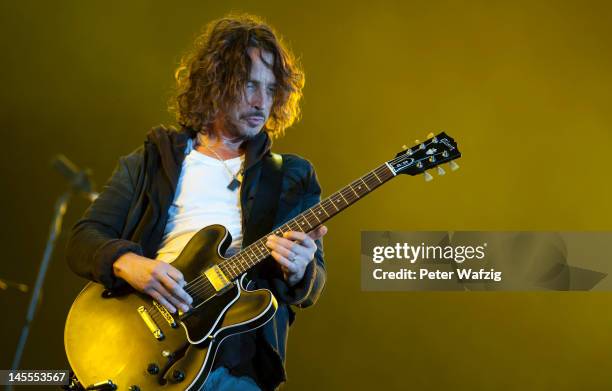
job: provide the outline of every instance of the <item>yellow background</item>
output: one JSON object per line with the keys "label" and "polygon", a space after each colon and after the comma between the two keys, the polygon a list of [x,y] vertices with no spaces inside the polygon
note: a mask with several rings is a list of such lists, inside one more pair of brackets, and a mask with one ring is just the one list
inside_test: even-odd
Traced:
{"label": "yellow background", "polygon": [[[362,292],[360,288],[360,230],[611,230],[610,182],[612,21],[609,1],[487,1],[268,2],[137,1],[2,2],[0,16],[3,154],[3,259],[0,277],[32,284],[43,249],[54,200],[64,189],[63,179],[48,166],[51,157],[60,151],[80,165],[93,168],[96,183],[104,184],[118,157],[139,146],[149,127],[173,120],[165,109],[177,60],[204,24],[233,10],[259,14],[275,27],[301,59],[307,75],[302,121],[274,144],[277,152],[295,152],[313,161],[326,196],[391,157],[404,145],[443,129],[456,139],[462,152],[461,170],[426,184],[420,177],[398,177],[329,223],[325,244],[329,283],[318,305],[300,313],[289,338],[287,390],[391,389],[434,390],[543,390],[610,389],[612,364],[610,293],[490,293]],[[62,342],[63,321],[72,301],[84,282],[69,271],[63,258],[66,232],[88,205],[76,198],[70,207],[45,286],[45,292],[23,360],[22,368],[66,368]],[[0,295],[0,304],[9,309],[2,326],[2,368],[9,368],[28,297],[8,290]]]}

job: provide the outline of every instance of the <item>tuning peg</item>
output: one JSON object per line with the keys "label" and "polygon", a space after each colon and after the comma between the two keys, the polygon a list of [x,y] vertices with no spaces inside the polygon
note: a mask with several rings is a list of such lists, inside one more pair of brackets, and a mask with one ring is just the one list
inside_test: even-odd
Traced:
{"label": "tuning peg", "polygon": [[445,170],[440,166],[437,167],[437,172],[439,176],[445,175]]}
{"label": "tuning peg", "polygon": [[408,149],[407,145],[403,145],[402,148],[403,150],[407,150]]}
{"label": "tuning peg", "polygon": [[459,169],[459,165],[453,161],[451,161],[450,160],[449,165],[452,171],[457,171],[455,170]]}
{"label": "tuning peg", "polygon": [[434,134],[430,132],[427,136],[428,139],[432,138],[433,136],[434,138]]}
{"label": "tuning peg", "polygon": [[421,143],[420,140],[416,139],[415,142],[415,144],[420,144]]}
{"label": "tuning peg", "polygon": [[434,179],[432,175],[427,172],[424,172],[424,178],[426,182],[428,182]]}

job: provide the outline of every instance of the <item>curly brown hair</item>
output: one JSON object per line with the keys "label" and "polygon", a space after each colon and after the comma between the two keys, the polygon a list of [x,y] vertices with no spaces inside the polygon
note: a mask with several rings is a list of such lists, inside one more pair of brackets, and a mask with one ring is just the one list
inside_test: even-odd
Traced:
{"label": "curly brown hair", "polygon": [[299,102],[302,96],[302,89],[304,85],[304,74],[294,56],[277,36],[273,29],[256,16],[246,14],[232,15],[210,22],[196,39],[193,48],[183,56],[175,73],[176,91],[169,104],[170,111],[174,113],[178,124],[194,133],[207,131],[217,115],[227,109],[234,103],[239,102],[244,92],[251,68],[251,59],[247,52],[247,48],[254,47],[273,53],[274,61],[272,70],[276,78],[277,86],[270,115],[265,125],[265,129],[271,137],[278,137],[300,117]]}

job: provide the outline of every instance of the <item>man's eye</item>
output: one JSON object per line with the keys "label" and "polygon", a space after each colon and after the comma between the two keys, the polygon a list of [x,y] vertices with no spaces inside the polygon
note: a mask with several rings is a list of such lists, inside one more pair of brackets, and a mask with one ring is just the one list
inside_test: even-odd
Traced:
{"label": "man's eye", "polygon": [[272,95],[275,94],[276,90],[276,88],[268,88],[268,93]]}

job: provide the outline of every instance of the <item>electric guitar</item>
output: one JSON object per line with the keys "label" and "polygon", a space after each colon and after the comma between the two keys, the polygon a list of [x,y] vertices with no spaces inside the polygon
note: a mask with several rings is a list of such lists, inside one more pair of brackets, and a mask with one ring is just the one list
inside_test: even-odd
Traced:
{"label": "electric guitar", "polygon": [[202,387],[212,367],[218,347],[226,337],[260,327],[273,318],[277,308],[277,302],[271,291],[264,289],[248,290],[244,285],[244,277],[247,271],[271,255],[265,244],[266,238],[271,234],[281,235],[288,230],[310,232],[380,186],[399,174],[424,175],[426,180],[434,178],[426,171],[437,166],[438,174],[443,175],[444,171],[440,165],[448,162],[452,170],[459,168],[453,160],[461,156],[453,139],[442,132],[411,148],[406,147],[392,159],[369,172],[229,258],[222,257],[231,242],[231,236],[224,226],[218,225],[207,226],[195,234],[172,265],[181,271],[188,282],[184,288],[194,300],[189,311],[172,313],[147,295],[134,291],[121,295],[113,295],[98,283],[88,283],[75,300],[67,317],[64,339],[68,360],[79,383],[88,389],[149,390],[153,389],[178,390],[197,390]]}

